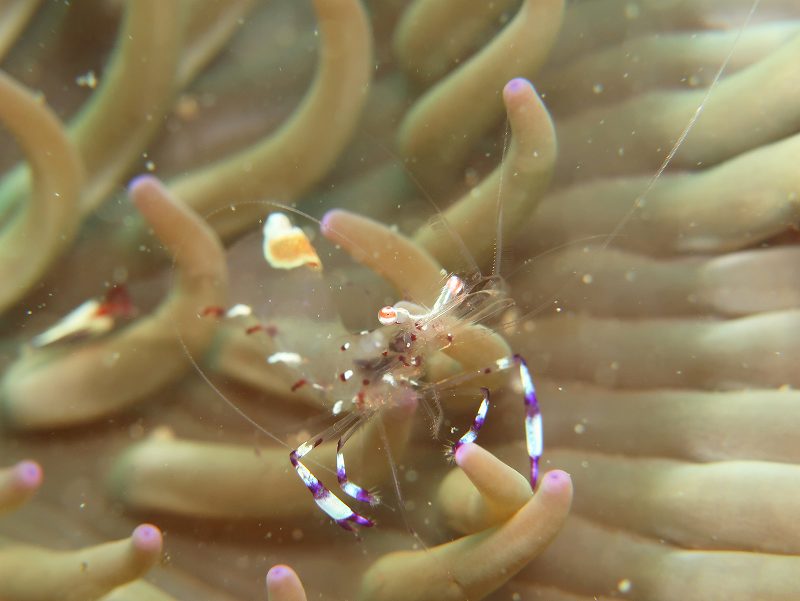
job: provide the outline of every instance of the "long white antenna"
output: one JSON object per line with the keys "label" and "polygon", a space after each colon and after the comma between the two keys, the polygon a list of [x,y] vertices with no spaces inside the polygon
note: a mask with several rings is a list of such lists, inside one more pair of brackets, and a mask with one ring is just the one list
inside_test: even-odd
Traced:
{"label": "long white antenna", "polygon": [[496,276],[500,274],[501,264],[501,256],[503,245],[503,210],[502,191],[504,180],[505,171],[507,167],[505,163],[505,158],[508,146],[509,130],[509,122],[506,118],[506,124],[501,157],[497,201],[496,222],[495,247],[492,275]]}
{"label": "long white antenna", "polygon": [[637,209],[641,207],[645,198],[652,190],[655,184],[670,164],[674,157],[697,122],[711,95],[717,86],[722,76],[729,64],[742,36],[747,28],[758,7],[760,0],[754,0],[752,5],[734,40],[728,53],[718,69],[701,102],[675,142],[656,172],[650,179],[644,190],[638,195],[630,208],[608,236],[601,248],[606,249],[630,220]]}

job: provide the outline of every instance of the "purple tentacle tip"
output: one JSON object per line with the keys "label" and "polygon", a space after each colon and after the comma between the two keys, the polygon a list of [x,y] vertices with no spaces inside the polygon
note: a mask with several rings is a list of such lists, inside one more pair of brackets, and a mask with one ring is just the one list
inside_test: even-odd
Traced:
{"label": "purple tentacle tip", "polygon": [[332,209],[324,214],[320,220],[319,225],[319,229],[323,234],[328,231],[332,231],[331,224],[331,220],[336,218],[336,214],[340,211],[337,209]]}
{"label": "purple tentacle tip", "polygon": [[278,564],[272,567],[268,572],[266,576],[266,584],[268,595],[268,599],[279,599],[290,598],[295,599],[306,596],[302,593],[302,585],[298,576],[294,570],[287,565]]}
{"label": "purple tentacle tip", "polygon": [[547,473],[543,480],[543,487],[548,491],[554,491],[567,485],[571,479],[568,473],[561,470],[554,470]]}
{"label": "purple tentacle tip", "polygon": [[505,87],[505,91],[511,93],[517,93],[521,91],[526,88],[533,88],[531,82],[526,79],[521,77],[518,77],[511,80],[507,83]]}
{"label": "purple tentacle tip", "polygon": [[138,188],[144,185],[149,185],[157,182],[157,179],[153,175],[147,174],[141,174],[132,178],[128,184],[127,189],[129,194],[133,192],[133,190]]}
{"label": "purple tentacle tip", "polygon": [[275,583],[278,581],[283,580],[292,575],[292,570],[288,566],[282,565],[276,565],[269,570],[267,574],[267,583]]}
{"label": "purple tentacle tip", "polygon": [[462,443],[461,441],[457,441],[453,447],[453,455],[456,463],[460,468],[466,459],[465,454],[469,453],[469,449],[473,443]]}
{"label": "purple tentacle tip", "polygon": [[163,540],[161,532],[156,526],[149,524],[141,524],[135,528],[131,536],[135,548],[141,551],[150,553],[155,552],[159,552],[163,544]]}
{"label": "purple tentacle tip", "polygon": [[41,485],[43,478],[43,474],[42,469],[36,462],[27,460],[18,463],[14,469],[17,480],[25,489],[36,489]]}

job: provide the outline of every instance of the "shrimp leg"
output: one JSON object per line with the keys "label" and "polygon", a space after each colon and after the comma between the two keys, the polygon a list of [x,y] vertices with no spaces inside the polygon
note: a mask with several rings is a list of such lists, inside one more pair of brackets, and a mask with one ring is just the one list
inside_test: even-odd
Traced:
{"label": "shrimp leg", "polygon": [[346,471],[343,450],[344,445],[366,420],[360,420],[343,435],[339,440],[337,444],[337,455],[336,459],[337,467],[337,477],[340,487],[345,494],[359,501],[368,503],[371,505],[377,505],[380,501],[379,496],[350,481],[347,476]]}
{"label": "shrimp leg", "polygon": [[452,453],[455,453],[462,445],[474,442],[477,438],[479,432],[485,421],[488,412],[490,399],[490,392],[488,388],[481,388],[484,397],[481,403],[470,428],[452,447]]}
{"label": "shrimp leg", "polygon": [[527,451],[530,459],[530,477],[531,489],[535,488],[538,480],[540,459],[543,451],[543,437],[542,418],[533,382],[525,360],[519,355],[514,355],[513,360],[519,367],[520,377],[522,384],[526,412],[525,419],[525,430]]}
{"label": "shrimp leg", "polygon": [[[353,414],[346,416],[326,432],[300,445],[289,453],[290,461],[302,481],[311,493],[318,507],[341,527],[350,531],[354,531],[356,526],[369,527],[375,525],[372,520],[355,512],[345,503],[320,482],[300,460],[327,439],[329,434],[341,430],[343,426],[347,429],[345,434],[351,433],[365,420],[359,416],[354,418]],[[341,438],[337,450],[337,464],[341,449]]]}
{"label": "shrimp leg", "polygon": [[[538,481],[540,461],[543,450],[543,437],[542,418],[534,385],[526,361],[519,355],[496,360],[493,367],[475,371],[469,374],[461,375],[446,379],[435,384],[441,388],[449,388],[459,384],[463,381],[496,370],[502,371],[510,369],[516,365],[519,369],[519,374],[524,396],[525,416],[525,433],[527,450],[530,461],[530,484],[534,490]],[[489,389],[482,388],[484,399],[479,408],[470,430],[461,437],[454,445],[452,449],[453,454],[461,445],[476,441],[478,433],[484,422],[488,411],[489,399]]]}

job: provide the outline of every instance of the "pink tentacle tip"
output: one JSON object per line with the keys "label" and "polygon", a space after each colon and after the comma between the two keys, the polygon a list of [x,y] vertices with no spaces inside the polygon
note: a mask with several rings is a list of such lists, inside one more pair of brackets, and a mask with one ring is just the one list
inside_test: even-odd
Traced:
{"label": "pink tentacle tip", "polygon": [[286,565],[280,564],[272,567],[268,572],[266,576],[266,585],[269,593],[274,593],[283,590],[301,587],[300,579],[292,568]]}
{"label": "pink tentacle tip", "polygon": [[335,222],[337,218],[342,212],[340,209],[332,209],[325,213],[320,221],[320,230],[323,235],[327,237],[336,230]]}
{"label": "pink tentacle tip", "polygon": [[511,80],[505,85],[504,90],[504,95],[515,95],[520,93],[526,90],[533,90],[533,86],[531,82],[524,78],[519,77]]}
{"label": "pink tentacle tip", "polygon": [[37,462],[26,460],[16,464],[14,468],[14,472],[16,480],[21,487],[28,490],[35,490],[42,484],[43,478],[43,471]]}
{"label": "pink tentacle tip", "polygon": [[571,477],[567,472],[560,470],[552,470],[546,474],[542,482],[542,489],[547,492],[552,493],[560,492],[571,485]]}
{"label": "pink tentacle tip", "polygon": [[457,446],[454,453],[454,457],[456,465],[463,468],[465,463],[469,461],[474,452],[475,443],[465,443]]}
{"label": "pink tentacle tip", "polygon": [[128,184],[127,190],[130,195],[134,193],[143,187],[157,185],[159,182],[155,176],[148,174],[143,174],[135,176]]}
{"label": "pink tentacle tip", "polygon": [[160,553],[163,545],[163,539],[162,534],[159,528],[150,524],[141,524],[135,528],[131,536],[134,547],[138,550],[149,554],[156,553]]}

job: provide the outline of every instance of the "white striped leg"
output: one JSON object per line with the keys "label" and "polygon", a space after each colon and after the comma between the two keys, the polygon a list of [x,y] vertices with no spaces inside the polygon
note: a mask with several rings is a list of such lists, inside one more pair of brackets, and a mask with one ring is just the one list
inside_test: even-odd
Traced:
{"label": "white striped leg", "polygon": [[484,397],[481,403],[470,428],[453,446],[452,453],[455,453],[462,445],[474,442],[477,438],[479,432],[485,421],[488,412],[490,399],[490,391],[486,388],[481,388]]}
{"label": "white striped leg", "polygon": [[[527,451],[530,461],[530,479],[531,487],[535,488],[538,481],[540,461],[543,450],[543,435],[542,418],[533,382],[525,360],[519,355],[497,359],[493,367],[489,367],[482,370],[456,376],[439,381],[435,385],[443,389],[454,387],[471,378],[479,375],[492,373],[496,370],[503,371],[518,366],[524,397],[525,413],[525,431]],[[475,440],[488,410],[488,396],[484,401],[486,407],[482,404],[470,430],[453,447],[453,452],[461,445]]]}
{"label": "white striped leg", "polygon": [[348,480],[346,472],[343,450],[344,445],[350,438],[366,420],[360,420],[343,435],[339,440],[337,444],[337,477],[340,487],[344,493],[357,500],[372,505],[377,505],[380,501],[379,496],[356,484]]}
{"label": "white striped leg", "polygon": [[527,450],[530,460],[530,477],[531,487],[535,488],[538,480],[540,459],[543,451],[543,437],[542,418],[533,382],[525,360],[520,355],[514,355],[514,361],[519,367],[520,377],[522,384],[526,412],[525,419],[525,429]]}
{"label": "white striped leg", "polygon": [[304,456],[323,442],[324,438],[320,436],[315,439],[305,442],[296,449],[290,452],[290,461],[303,482],[311,493],[317,505],[332,519],[341,527],[347,530],[353,531],[355,526],[370,527],[375,524],[372,520],[354,512],[351,508],[328,489],[314,476],[300,460]]}

